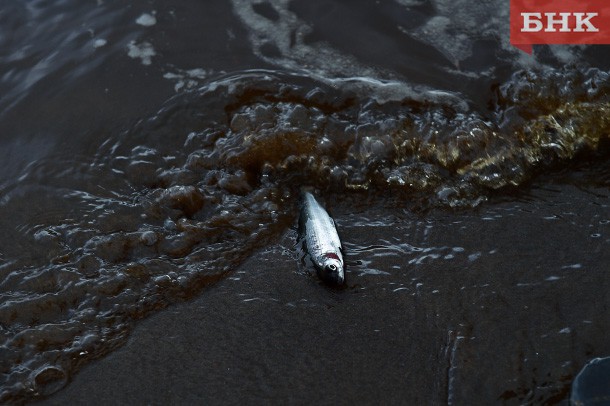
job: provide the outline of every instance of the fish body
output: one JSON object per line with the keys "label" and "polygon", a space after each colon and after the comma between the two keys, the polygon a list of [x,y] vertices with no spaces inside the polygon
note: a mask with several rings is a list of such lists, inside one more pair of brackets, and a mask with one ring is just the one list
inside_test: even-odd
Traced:
{"label": "fish body", "polygon": [[336,228],[335,223],[323,207],[319,204],[311,193],[307,192],[303,192],[301,210],[299,222],[299,229],[301,237],[310,256],[319,277],[326,282],[332,285],[343,285],[345,281],[342,247]]}

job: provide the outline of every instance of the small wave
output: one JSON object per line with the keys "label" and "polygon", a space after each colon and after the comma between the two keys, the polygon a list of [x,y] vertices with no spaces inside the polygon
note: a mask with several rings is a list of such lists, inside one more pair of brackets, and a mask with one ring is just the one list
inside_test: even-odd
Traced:
{"label": "small wave", "polygon": [[[504,187],[521,185],[542,169],[567,162],[581,152],[596,151],[610,133],[607,73],[596,70],[565,69],[560,71],[521,72],[495,90],[492,110],[479,113],[451,96],[427,97],[425,92],[416,97],[408,92],[400,97],[362,96],[373,89],[384,90],[386,82],[355,80],[337,81],[332,85],[299,74],[256,71],[236,73],[173,97],[158,113],[102,144],[95,158],[76,157],[66,160],[63,171],[46,171],[44,161],[29,166],[2,198],[1,205],[26,208],[45,198],[53,209],[35,225],[23,220],[14,246],[45,255],[6,262],[0,269],[0,331],[2,335],[3,375],[1,400],[6,401],[26,396],[43,396],[63,386],[70,374],[87,360],[101,356],[123,342],[133,321],[174,301],[191,297],[204,287],[223,278],[255,250],[268,244],[293,223],[298,189],[304,184],[339,195],[365,192],[379,200],[390,193],[398,202],[421,201],[428,207],[473,207]],[[413,246],[396,244],[391,249],[368,247],[377,255],[413,254],[413,261],[426,261]],[[454,250],[446,248],[432,254],[444,258]],[[383,272],[363,265],[362,273]]]}

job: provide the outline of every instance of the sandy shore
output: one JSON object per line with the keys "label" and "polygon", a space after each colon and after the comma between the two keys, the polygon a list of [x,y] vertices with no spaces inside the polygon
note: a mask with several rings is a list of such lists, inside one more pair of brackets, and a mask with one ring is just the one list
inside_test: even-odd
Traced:
{"label": "sandy shore", "polygon": [[[387,275],[358,274],[363,265],[353,266],[348,274],[350,288],[338,292],[327,289],[314,278],[299,272],[291,247],[290,232],[278,244],[250,258],[233,276],[204,291],[197,299],[168,308],[139,323],[125,345],[102,360],[84,367],[67,387],[42,403],[53,405],[76,404],[272,404],[488,404],[503,400],[514,403],[565,402],[572,379],[588,359],[609,354],[607,311],[610,301],[607,274],[609,236],[606,224],[609,203],[607,190],[587,191],[568,185],[554,185],[508,202],[500,202],[466,213],[433,212],[424,219],[413,218],[413,230],[407,234],[398,226],[362,226],[348,230],[348,240],[378,240],[404,239],[414,246],[463,247],[465,254],[450,261],[422,260],[416,265],[418,252],[405,253],[403,269],[392,268],[392,259],[377,259],[377,264],[387,264]],[[366,214],[370,223],[387,215],[387,209],[376,209]],[[364,260],[370,252],[351,252],[351,259]]]}

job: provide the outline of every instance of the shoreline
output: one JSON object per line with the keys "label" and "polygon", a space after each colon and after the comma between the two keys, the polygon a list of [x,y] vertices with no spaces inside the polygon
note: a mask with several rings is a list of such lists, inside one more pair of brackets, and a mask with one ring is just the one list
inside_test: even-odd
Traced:
{"label": "shoreline", "polygon": [[[207,289],[190,302],[174,305],[138,323],[124,346],[100,360],[84,367],[63,390],[39,403],[48,404],[219,404],[318,403],[322,404],[427,403],[520,401],[525,402],[566,402],[572,379],[589,359],[610,354],[610,345],[606,339],[610,330],[603,311],[610,303],[604,263],[608,264],[607,235],[596,241],[586,225],[607,213],[608,197],[567,185],[538,188],[531,200],[488,204],[470,213],[434,213],[425,220],[431,224],[425,245],[416,225],[410,235],[385,235],[392,227],[362,225],[343,234],[354,240],[399,237],[416,246],[464,246],[465,253],[476,252],[447,262],[427,261],[393,270],[391,259],[376,260],[387,265],[386,274],[358,274],[358,265],[347,269],[348,289],[336,292],[321,285],[315,277],[301,274],[290,248],[290,232],[277,244],[258,252],[228,278]],[[367,220],[389,214],[387,209],[374,209]],[[371,254],[348,252],[348,262]],[[555,221],[552,217],[568,211],[578,214]],[[340,208],[338,218],[349,213]]]}

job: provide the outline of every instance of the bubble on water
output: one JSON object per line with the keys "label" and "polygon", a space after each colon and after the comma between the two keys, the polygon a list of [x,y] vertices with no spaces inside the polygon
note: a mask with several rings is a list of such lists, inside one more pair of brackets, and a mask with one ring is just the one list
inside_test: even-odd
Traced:
{"label": "bubble on water", "polygon": [[177,92],[183,90],[188,90],[202,85],[205,79],[213,73],[212,70],[200,68],[194,68],[196,69],[184,70],[177,69],[171,72],[166,72],[163,76],[164,78],[175,82],[174,89]]}
{"label": "bubble on water", "polygon": [[100,39],[102,38],[94,40],[93,47],[95,48],[99,48],[104,46],[107,44],[107,40],[105,39]]}
{"label": "bubble on water", "polygon": [[193,186],[172,186],[164,190],[158,190],[153,194],[157,195],[156,199],[156,203],[161,207],[172,209],[178,211],[179,214],[173,213],[168,211],[167,213],[174,217],[182,215],[190,217],[202,209],[206,201],[204,194],[197,188]]}
{"label": "bubble on water", "polygon": [[45,366],[33,372],[32,377],[32,382],[35,392],[42,396],[47,396],[60,390],[68,383],[68,375],[60,366]]}
{"label": "bubble on water", "polygon": [[133,40],[127,44],[128,53],[127,55],[131,58],[136,59],[140,59],[143,65],[151,65],[152,61],[152,57],[156,56],[156,52],[153,46],[150,42],[145,41],[141,43],[137,43]]}
{"label": "bubble on water", "polygon": [[478,252],[468,255],[468,260],[471,262],[476,261],[479,257],[480,259],[481,253],[479,252]]}
{"label": "bubble on water", "polygon": [[148,246],[154,245],[158,240],[158,237],[155,232],[151,231],[145,231],[147,232],[143,232],[140,238],[143,243]]}
{"label": "bubble on water", "polygon": [[136,19],[136,23],[143,26],[148,27],[155,25],[157,22],[155,15],[157,13],[154,11],[151,13],[144,13],[141,15]]}

